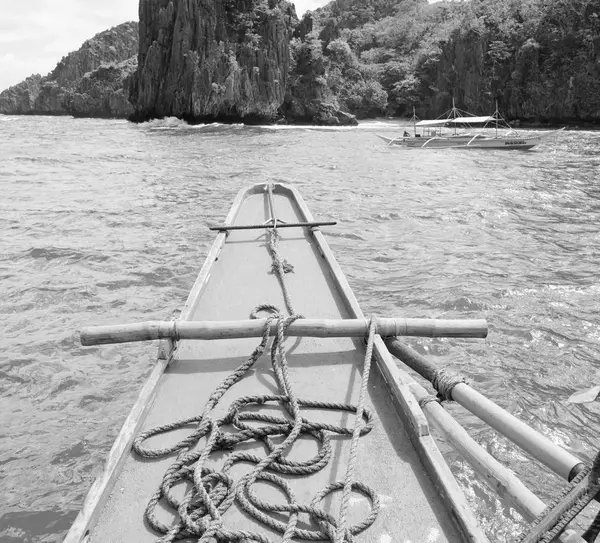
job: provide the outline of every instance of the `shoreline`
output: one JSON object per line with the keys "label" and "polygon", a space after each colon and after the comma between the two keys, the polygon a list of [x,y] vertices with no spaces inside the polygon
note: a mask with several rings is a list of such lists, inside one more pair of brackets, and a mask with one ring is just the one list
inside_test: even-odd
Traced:
{"label": "shoreline", "polygon": [[[596,120],[553,119],[543,120],[531,120],[515,119],[507,122],[512,129],[546,129],[550,130],[564,127],[570,130],[600,130],[600,119]],[[178,119],[191,125],[199,124],[242,124],[246,126],[287,126],[346,127],[350,128],[354,125],[336,124],[314,124],[308,123],[304,120],[282,122],[281,119],[270,122],[259,123],[254,119],[248,123],[238,119],[221,119],[200,123],[194,122],[190,123],[185,119]],[[99,119],[128,121],[133,124],[140,124],[140,121],[133,120],[128,116],[115,115],[109,116],[84,116],[65,113],[42,113],[38,112],[26,113],[8,113],[0,112],[0,116],[31,117],[37,116],[44,117],[70,117],[76,119]],[[411,118],[405,117],[386,117],[382,116],[357,119],[358,125],[370,122],[381,122],[393,125],[398,122],[398,126],[412,126]],[[158,117],[142,121],[147,122],[163,120],[167,117]]]}

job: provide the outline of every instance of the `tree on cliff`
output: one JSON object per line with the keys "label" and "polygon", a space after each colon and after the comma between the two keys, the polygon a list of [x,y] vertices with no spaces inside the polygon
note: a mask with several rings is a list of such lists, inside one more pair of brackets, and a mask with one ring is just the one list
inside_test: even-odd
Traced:
{"label": "tree on cliff", "polygon": [[[387,93],[389,112],[397,114],[407,113],[415,104],[421,116],[437,116],[450,106],[453,97],[458,105],[477,113],[489,113],[497,99],[503,112],[508,118],[553,119],[585,119],[600,122],[600,0],[481,0],[466,2],[438,2],[430,5],[424,0],[403,0],[397,3],[380,0],[340,0],[313,13],[313,29],[333,39],[343,39],[363,65],[370,66],[371,70],[363,69],[363,75],[380,84]],[[351,79],[345,85],[333,77],[332,82],[340,96],[349,91]]]}
{"label": "tree on cliff", "polygon": [[425,0],[337,0],[297,20],[292,4],[284,0],[206,0],[183,3],[157,0],[141,0],[138,56],[138,23],[126,23],[97,35],[64,58],[48,76],[33,76],[0,94],[0,113],[105,116],[127,116],[134,110],[137,120],[172,115],[198,122],[213,120],[267,122],[282,116],[303,122],[356,122],[339,112],[340,108],[361,117],[384,114],[405,115],[415,106],[420,117],[437,117],[456,100],[458,106],[483,115],[490,112],[497,100],[505,118],[600,121],[600,0],[474,0],[462,2],[443,1],[430,4]]}
{"label": "tree on cliff", "polygon": [[387,94],[376,78],[376,71],[368,65],[360,62],[346,41],[340,38],[329,43],[325,50],[328,61],[328,70],[327,81],[329,86],[335,94],[343,109],[350,111],[360,118],[380,115],[385,111],[387,104]]}

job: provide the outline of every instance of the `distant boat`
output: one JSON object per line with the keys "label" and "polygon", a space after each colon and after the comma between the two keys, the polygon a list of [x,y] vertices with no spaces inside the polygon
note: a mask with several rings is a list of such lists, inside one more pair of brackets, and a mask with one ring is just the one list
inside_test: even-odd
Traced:
{"label": "distant boat", "polygon": [[[539,132],[525,136],[510,127],[500,115],[497,106],[493,115],[487,116],[477,116],[454,107],[438,119],[430,120],[418,120],[413,110],[413,135],[405,130],[402,136],[392,138],[376,134],[381,139],[388,145],[398,145],[411,148],[458,148],[481,149],[518,149],[523,150],[530,149],[545,139],[562,131],[564,127],[558,130]],[[490,127],[496,130],[494,134],[482,132],[482,130]],[[475,132],[477,126],[481,127]]]}

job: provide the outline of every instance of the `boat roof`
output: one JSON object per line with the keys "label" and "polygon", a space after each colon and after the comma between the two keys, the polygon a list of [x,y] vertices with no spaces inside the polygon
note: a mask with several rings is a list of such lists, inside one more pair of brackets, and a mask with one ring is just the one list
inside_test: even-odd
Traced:
{"label": "boat roof", "polygon": [[448,123],[448,119],[444,118],[445,119],[426,120],[422,120],[416,123],[415,126],[420,127],[427,127],[444,126]]}
{"label": "boat roof", "polygon": [[470,117],[458,117],[451,119],[447,120],[448,124],[478,124],[491,122],[495,120],[495,117],[491,116],[474,116]]}
{"label": "boat roof", "polygon": [[495,117],[491,116],[473,116],[465,117],[461,116],[454,118],[443,118],[431,120],[421,120],[414,125],[417,127],[433,127],[462,124],[481,124],[491,122],[495,120]]}

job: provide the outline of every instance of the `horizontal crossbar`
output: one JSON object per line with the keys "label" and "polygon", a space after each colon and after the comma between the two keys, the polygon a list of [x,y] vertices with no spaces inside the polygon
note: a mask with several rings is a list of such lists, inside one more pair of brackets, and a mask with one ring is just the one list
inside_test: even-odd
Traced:
{"label": "horizontal crossbar", "polygon": [[286,223],[277,221],[277,223],[269,222],[262,224],[240,225],[222,225],[209,227],[210,230],[217,231],[242,230],[255,229],[274,228],[272,227],[280,228],[303,227],[333,226],[338,223],[334,221],[322,221],[306,222]]}
{"label": "horizontal crossbar", "polygon": [[[204,340],[261,337],[265,330],[266,318],[240,321],[154,321],[138,323],[84,328],[81,332],[81,345],[92,345],[131,342],[169,338],[173,339]],[[485,319],[462,320],[446,320],[407,318],[376,318],[376,333],[384,337],[403,336],[482,338],[487,337],[488,327]],[[298,319],[291,324],[286,331],[286,336],[335,337],[367,337],[370,321],[366,319]],[[276,335],[277,323],[272,322],[269,335]]]}

